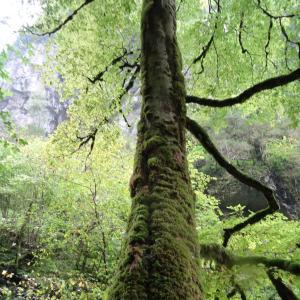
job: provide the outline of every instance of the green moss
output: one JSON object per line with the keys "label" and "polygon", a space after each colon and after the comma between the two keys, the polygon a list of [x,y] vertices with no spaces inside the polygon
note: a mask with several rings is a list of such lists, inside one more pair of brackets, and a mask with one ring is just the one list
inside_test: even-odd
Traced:
{"label": "green moss", "polygon": [[154,3],[154,0],[144,0],[143,3],[141,15],[141,22],[142,28],[142,32],[144,31],[145,27],[147,24],[148,23],[146,19]]}
{"label": "green moss", "polygon": [[[113,300],[121,300],[125,299],[136,300],[160,300],[164,299],[177,300],[195,300],[201,299],[200,285],[198,275],[198,254],[197,238],[194,217],[195,200],[192,192],[188,175],[184,149],[185,92],[184,81],[181,71],[181,60],[180,52],[175,41],[174,23],[175,11],[175,1],[161,1],[143,0],[142,25],[143,44],[142,65],[143,100],[141,118],[138,128],[138,137],[135,161],[135,174],[132,179],[135,190],[129,224],[121,258],[119,271],[108,299]],[[154,45],[168,48],[163,58],[155,53]],[[164,3],[163,7],[154,7],[162,11],[162,15],[152,13],[152,7]],[[153,44],[149,43],[150,38],[156,39]],[[150,20],[152,30],[147,30]]]}
{"label": "green moss", "polygon": [[149,158],[147,162],[148,168],[153,169],[158,169],[160,166],[160,160],[156,157],[152,157],[150,158]]}
{"label": "green moss", "polygon": [[149,152],[154,149],[160,146],[165,144],[165,139],[160,136],[156,135],[153,136],[145,141],[143,147],[144,152]]}

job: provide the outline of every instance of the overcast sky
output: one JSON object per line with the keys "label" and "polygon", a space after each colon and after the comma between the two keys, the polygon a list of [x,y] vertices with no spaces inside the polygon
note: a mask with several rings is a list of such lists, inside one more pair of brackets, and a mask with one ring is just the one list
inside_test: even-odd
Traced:
{"label": "overcast sky", "polygon": [[0,0],[0,50],[4,48],[8,44],[14,43],[17,37],[19,31],[23,25],[28,25],[32,24],[37,19],[40,12],[40,8],[37,1],[31,0]]}

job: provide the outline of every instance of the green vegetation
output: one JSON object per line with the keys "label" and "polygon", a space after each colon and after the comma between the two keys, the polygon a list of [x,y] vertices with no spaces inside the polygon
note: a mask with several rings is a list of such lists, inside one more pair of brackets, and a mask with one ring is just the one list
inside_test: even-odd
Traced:
{"label": "green vegetation", "polygon": [[[132,151],[127,150],[123,139],[118,131],[110,128],[104,136],[99,136],[87,165],[85,161],[86,153],[76,153],[69,157],[57,156],[56,144],[41,140],[32,140],[18,152],[12,149],[2,147],[1,152],[0,176],[1,188],[1,270],[6,289],[2,285],[1,292],[6,295],[19,293],[25,299],[31,295],[36,295],[41,299],[47,299],[52,295],[53,299],[102,299],[115,271],[130,206],[130,198],[127,181],[130,176],[132,165]],[[229,249],[237,255],[261,255],[271,258],[281,257],[296,262],[300,260],[299,235],[299,222],[289,220],[279,213],[260,223],[247,229],[232,239]],[[221,300],[233,289],[234,284],[239,284],[247,294],[249,299],[264,299],[276,294],[262,266],[241,265],[228,268],[221,267],[209,259],[201,258],[202,284],[208,300],[218,294]],[[203,244],[222,243],[222,229],[242,221],[244,209],[240,206],[233,207],[230,213],[225,218],[219,207],[219,201],[204,192],[211,178],[191,166],[192,183],[197,196],[196,217],[199,239]],[[296,276],[280,271],[280,275],[296,294],[300,295],[300,285]],[[189,160],[191,164],[203,154],[201,149],[191,146]],[[18,289],[7,282],[17,280],[16,274],[22,277],[23,283],[18,285]],[[13,272],[12,279],[8,278]]]}
{"label": "green vegetation", "polygon": [[[14,125],[9,114],[1,111],[2,127],[0,152],[0,299],[107,299],[133,300],[188,299],[298,299],[300,295],[300,204],[299,200],[300,164],[299,123],[300,116],[299,87],[299,5],[296,0],[235,1],[167,1],[88,0],[84,1],[42,0],[43,16],[33,28],[28,28],[32,36],[50,36],[46,43],[47,62],[41,69],[45,84],[56,89],[62,101],[69,101],[68,117],[50,137],[42,138]],[[0,78],[8,81],[5,69],[6,53],[0,54]],[[137,127],[137,145],[135,151],[132,130]],[[141,108],[141,117],[137,125],[137,106]],[[8,96],[1,88],[0,99]],[[196,138],[186,134],[186,127]],[[142,38],[140,42],[140,15]],[[280,212],[275,203],[279,200]]]}
{"label": "green vegetation", "polygon": [[[70,299],[72,294],[72,290],[76,291],[80,282],[83,294],[89,281],[89,288],[96,286],[90,294],[97,295],[102,294],[114,270],[120,250],[120,243],[126,222],[129,206],[129,193],[127,187],[127,182],[131,169],[131,158],[124,149],[124,141],[115,130],[111,130],[98,141],[88,163],[84,164],[84,155],[75,155],[67,160],[62,157],[53,156],[54,147],[42,140],[33,140],[18,152],[2,147],[1,168],[1,245],[1,268],[9,274],[26,274],[32,277],[41,279],[43,284],[41,293],[48,294],[51,290],[51,285],[55,286],[53,293],[63,293],[70,292]],[[73,299],[77,299],[78,295],[75,291]]]}

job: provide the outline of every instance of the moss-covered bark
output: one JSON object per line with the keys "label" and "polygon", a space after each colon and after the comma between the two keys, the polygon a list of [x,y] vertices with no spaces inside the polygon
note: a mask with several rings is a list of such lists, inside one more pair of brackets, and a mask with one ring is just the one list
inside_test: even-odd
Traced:
{"label": "moss-covered bark", "polygon": [[129,221],[118,273],[114,283],[109,293],[109,299],[151,299],[155,300],[164,299],[198,300],[202,298],[198,275],[199,271],[198,259],[199,249],[194,217],[195,209],[195,201],[191,186],[187,167],[185,143],[185,120],[186,112],[184,79],[181,72],[181,58],[176,39],[176,15],[175,0],[144,0],[142,19],[142,90],[143,100],[141,118],[138,127],[138,137],[134,170],[131,180],[132,209]]}

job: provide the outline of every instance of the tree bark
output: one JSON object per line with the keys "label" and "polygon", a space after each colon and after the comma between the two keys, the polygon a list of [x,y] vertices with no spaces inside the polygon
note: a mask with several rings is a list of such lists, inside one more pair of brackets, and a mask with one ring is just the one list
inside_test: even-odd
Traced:
{"label": "tree bark", "polygon": [[195,222],[195,199],[190,182],[186,157],[185,124],[186,112],[184,79],[182,73],[181,57],[176,38],[176,11],[175,0],[144,0],[141,23],[142,27],[142,56],[141,60],[142,92],[143,99],[141,117],[138,127],[138,136],[135,159],[134,171],[130,182],[132,201],[132,207],[118,271],[114,282],[108,294],[108,299],[128,299],[132,300],[155,299],[173,300],[177,299],[194,300],[202,299],[199,278],[199,248]]}
{"label": "tree bark", "polygon": [[280,277],[276,277],[274,274],[274,270],[270,269],[267,272],[267,274],[269,278],[276,290],[278,294],[282,300],[299,300],[297,296],[294,293],[283,281]]}

